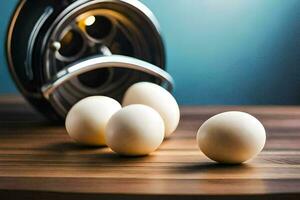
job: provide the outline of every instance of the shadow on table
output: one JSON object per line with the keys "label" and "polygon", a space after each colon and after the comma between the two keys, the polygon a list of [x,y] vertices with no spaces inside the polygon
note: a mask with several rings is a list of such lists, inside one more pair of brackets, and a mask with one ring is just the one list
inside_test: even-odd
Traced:
{"label": "shadow on table", "polygon": [[65,156],[72,156],[77,157],[84,160],[84,164],[97,163],[105,161],[106,162],[122,163],[127,161],[129,162],[142,161],[147,159],[151,156],[125,156],[119,155],[110,150],[108,147],[104,146],[86,146],[77,144],[74,142],[58,142],[60,143],[55,143],[47,145],[42,148],[44,151],[48,151],[58,153]]}
{"label": "shadow on table", "polygon": [[244,173],[248,172],[251,173],[256,170],[255,169],[251,164],[243,163],[245,164],[221,164],[213,162],[199,162],[201,163],[181,165],[176,167],[175,168],[176,171],[184,173],[191,173],[195,172],[196,173],[200,172],[213,173],[238,173]]}

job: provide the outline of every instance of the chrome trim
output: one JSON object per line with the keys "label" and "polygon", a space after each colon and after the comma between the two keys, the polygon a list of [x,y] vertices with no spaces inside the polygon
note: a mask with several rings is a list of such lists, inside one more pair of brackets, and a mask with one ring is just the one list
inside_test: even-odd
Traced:
{"label": "chrome trim", "polygon": [[15,82],[18,89],[21,93],[29,97],[33,97],[40,98],[43,96],[39,93],[28,92],[24,87],[15,71],[15,68],[12,56],[12,52],[11,45],[12,37],[16,22],[22,9],[27,1],[28,0],[21,0],[16,7],[14,12],[10,20],[10,24],[7,30],[6,43],[6,56],[9,70],[10,74],[13,79],[14,83]]}
{"label": "chrome trim", "polygon": [[28,75],[29,80],[33,80],[33,79],[32,60],[34,44],[39,32],[40,32],[41,28],[44,24],[45,22],[50,16],[54,11],[55,10],[51,7],[46,7],[43,14],[40,17],[33,28],[33,29],[30,35],[27,48],[27,52],[25,60],[25,70],[27,77]]}
{"label": "chrome trim", "polygon": [[81,74],[97,69],[102,68],[109,68],[113,67],[118,68],[124,68],[136,70],[144,72],[150,74],[159,78],[167,84],[167,90],[171,91],[173,89],[174,83],[173,79],[167,72],[160,68],[154,65],[144,61],[134,58],[126,56],[120,55],[111,55],[109,56],[103,56],[93,57],[84,61],[71,65],[65,68],[58,72],[53,80],[49,83],[42,86],[41,90],[44,97],[49,100],[51,95],[57,88],[69,80],[76,77]]}
{"label": "chrome trim", "polygon": [[146,17],[146,18],[150,20],[150,21],[154,26],[159,34],[161,34],[161,30],[160,25],[156,17],[150,9],[145,5],[141,2],[140,1],[124,0],[120,0],[138,9],[143,12],[143,13]]}

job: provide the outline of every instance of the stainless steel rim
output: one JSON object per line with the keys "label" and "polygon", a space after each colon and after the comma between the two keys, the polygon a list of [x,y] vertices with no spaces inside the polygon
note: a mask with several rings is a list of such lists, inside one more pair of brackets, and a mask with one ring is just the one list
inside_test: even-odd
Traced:
{"label": "stainless steel rim", "polygon": [[113,55],[109,56],[102,56],[88,59],[70,66],[58,72],[55,78],[49,83],[44,85],[41,90],[45,98],[48,99],[58,87],[62,85],[66,82],[79,75],[96,69],[105,68],[111,68],[118,67],[136,70],[150,74],[159,78],[166,83],[166,90],[172,91],[174,86],[174,82],[171,76],[167,72],[156,66],[144,61],[130,57],[126,56],[118,55]]}

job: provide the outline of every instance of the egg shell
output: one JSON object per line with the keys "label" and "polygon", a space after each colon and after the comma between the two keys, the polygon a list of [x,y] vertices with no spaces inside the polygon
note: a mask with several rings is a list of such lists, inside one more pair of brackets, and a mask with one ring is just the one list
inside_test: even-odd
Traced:
{"label": "egg shell", "polygon": [[180,118],[180,112],[179,107],[174,97],[166,90],[162,87],[156,84],[148,82],[138,82],[140,83],[133,84],[126,92],[123,99],[122,105],[125,106],[133,104],[141,104],[149,106],[156,110],[161,116],[164,121],[165,127],[165,137],[170,136],[176,129],[178,125]]}
{"label": "egg shell", "polygon": [[247,113],[236,111],[230,111],[228,112],[220,113],[208,119],[199,129],[197,135],[197,139],[198,145],[201,151],[208,157],[213,160],[217,162],[224,163],[235,164],[244,162],[252,158],[260,152],[263,148],[265,144],[266,139],[266,135],[265,130],[262,124],[254,117]]}
{"label": "egg shell", "polygon": [[162,142],[164,137],[164,123],[159,113],[150,107],[143,105],[131,105],[123,108],[113,115],[109,121],[106,130],[106,137],[107,145],[115,152],[122,155],[131,156],[137,156],[146,155],[156,150]]}
{"label": "egg shell", "polygon": [[83,99],[76,103],[70,110],[67,115],[65,123],[66,129],[71,138],[77,142],[84,145],[101,146],[106,145],[105,136],[105,129],[108,122],[111,116],[119,110],[121,109],[120,103],[113,99],[108,97],[102,96],[92,96]]}

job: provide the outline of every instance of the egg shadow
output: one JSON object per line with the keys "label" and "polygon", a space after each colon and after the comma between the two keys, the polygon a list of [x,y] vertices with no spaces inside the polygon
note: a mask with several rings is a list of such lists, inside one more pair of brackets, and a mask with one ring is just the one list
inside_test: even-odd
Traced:
{"label": "egg shadow", "polygon": [[133,156],[117,154],[111,150],[109,150],[109,151],[92,154],[89,156],[90,160],[86,163],[90,163],[89,164],[97,162],[98,163],[102,162],[106,162],[114,164],[118,164],[121,166],[133,165],[135,163],[141,163],[147,161],[148,161],[155,155],[139,155]]}
{"label": "egg shadow", "polygon": [[150,155],[132,156],[120,155],[112,151],[106,146],[91,146],[81,145],[74,142],[60,142],[56,143],[50,144],[41,148],[41,150],[45,151],[49,151],[53,152],[58,153],[61,158],[65,158],[69,156],[71,156],[70,157],[75,155],[76,159],[82,159],[83,162],[77,165],[83,166],[82,167],[86,166],[90,166],[94,164],[97,165],[101,166],[101,162],[103,164],[108,162],[111,163],[119,164],[131,162],[142,162],[152,156]]}
{"label": "egg shadow", "polygon": [[59,143],[54,143],[46,145],[47,146],[42,147],[42,150],[50,151],[55,152],[60,152],[65,153],[77,151],[88,151],[102,149],[108,148],[105,146],[89,146],[78,144],[74,142],[57,142]]}
{"label": "egg shadow", "polygon": [[177,172],[186,173],[191,173],[196,172],[194,173],[201,172],[209,173],[222,172],[249,172],[253,171],[254,167],[249,164],[245,163],[237,164],[225,164],[210,162],[203,162],[205,163],[189,164],[182,165],[175,167],[175,169]]}

